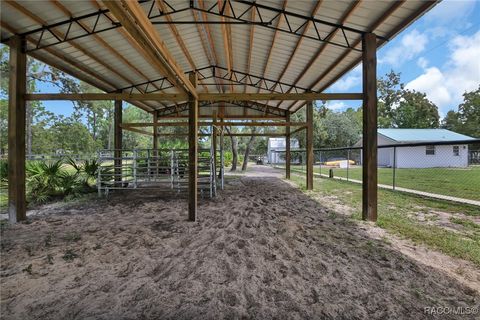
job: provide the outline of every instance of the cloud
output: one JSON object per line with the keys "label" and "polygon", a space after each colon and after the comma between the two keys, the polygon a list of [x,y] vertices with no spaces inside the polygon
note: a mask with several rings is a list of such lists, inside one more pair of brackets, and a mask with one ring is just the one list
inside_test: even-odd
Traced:
{"label": "cloud", "polygon": [[339,101],[334,102],[328,101],[326,104],[326,105],[329,109],[335,111],[339,111],[348,108],[348,106],[346,103]]}
{"label": "cloud", "polygon": [[406,89],[412,89],[426,93],[428,98],[438,106],[441,114],[445,114],[449,109],[456,109],[459,104],[463,101],[463,92],[475,90],[480,85],[480,30],[473,35],[469,36],[457,36],[449,43],[450,55],[446,63],[441,67],[434,66],[430,67],[424,65],[422,74],[406,84]]}
{"label": "cloud", "polygon": [[441,25],[443,24],[458,27],[457,22],[468,23],[466,18],[473,12],[477,1],[467,0],[444,0],[434,7],[426,16],[426,20],[431,24]]}
{"label": "cloud", "polygon": [[417,61],[417,65],[423,69],[425,69],[428,65],[428,60],[423,57],[420,57]]}
{"label": "cloud", "polygon": [[355,88],[353,87],[360,86],[361,88],[362,82],[362,68],[361,64],[355,68],[350,72],[346,75],[334,83],[330,88],[332,92],[346,92],[350,89]]}
{"label": "cloud", "polygon": [[389,64],[393,66],[400,66],[404,62],[411,59],[421,52],[425,50],[426,45],[428,42],[428,38],[425,33],[421,33],[415,29],[401,38],[400,43],[393,47],[384,54],[383,58],[379,59],[379,63],[385,64]]}

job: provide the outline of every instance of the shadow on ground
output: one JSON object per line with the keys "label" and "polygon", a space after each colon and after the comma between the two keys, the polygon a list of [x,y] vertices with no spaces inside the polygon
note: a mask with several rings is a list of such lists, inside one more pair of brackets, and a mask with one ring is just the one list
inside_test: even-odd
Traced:
{"label": "shadow on ground", "polygon": [[[231,318],[272,319],[430,319],[430,315],[423,312],[425,307],[478,307],[480,299],[476,292],[463,286],[445,274],[420,264],[391,249],[387,243],[372,239],[347,218],[326,209],[297,189],[277,178],[245,177],[227,179],[227,187],[213,200],[202,200],[199,206],[199,220],[196,224],[186,221],[186,201],[161,199],[153,192],[116,194],[110,198],[61,208],[40,210],[28,223],[4,228],[2,232],[1,291],[1,310],[4,319],[208,319]],[[453,319],[460,316],[451,314],[441,319]],[[475,315],[463,315],[462,319],[473,319]]]}

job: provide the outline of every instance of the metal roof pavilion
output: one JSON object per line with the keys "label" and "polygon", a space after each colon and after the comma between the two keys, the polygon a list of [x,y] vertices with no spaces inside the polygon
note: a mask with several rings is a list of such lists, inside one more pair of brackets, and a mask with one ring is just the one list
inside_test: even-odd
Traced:
{"label": "metal roof pavilion", "polygon": [[[199,79],[198,93],[275,93],[322,92],[361,61],[362,50],[361,41],[362,34],[373,31],[377,36],[377,46],[383,45],[434,5],[435,1],[412,0],[406,1],[287,1],[214,1],[159,0],[138,2],[142,17],[147,18],[177,68],[175,72],[186,73],[196,69]],[[2,1],[1,20],[1,37],[4,41],[16,33],[27,38],[26,53],[108,92],[149,93],[174,93],[179,91],[166,69],[152,62],[144,45],[123,27],[107,1]],[[274,108],[296,112],[306,101],[260,101]],[[165,108],[173,102],[146,101],[135,104],[149,111]],[[253,114],[262,114],[264,110],[256,110],[249,105],[227,110],[232,114],[242,115],[245,107]],[[200,108],[211,115],[210,104]]]}
{"label": "metal roof pavilion", "polygon": [[[385,0],[371,1],[334,0],[312,1],[180,0],[56,1],[38,0],[34,1],[1,1],[1,40],[10,46],[9,101],[9,217],[12,222],[26,219],[25,184],[25,132],[26,100],[115,100],[114,143],[116,151],[122,149],[122,129],[153,135],[153,149],[158,147],[158,127],[188,125],[189,159],[188,168],[189,182],[188,191],[189,219],[195,221],[197,214],[198,126],[213,124],[212,146],[216,147],[217,130],[223,131],[225,125],[280,126],[285,128],[286,146],[286,177],[290,179],[290,135],[301,130],[306,130],[306,188],[313,189],[313,100],[363,100],[363,197],[362,218],[376,221],[377,201],[377,121],[376,50],[439,2],[422,0]],[[26,85],[26,58],[27,54],[100,89],[106,93],[28,93]],[[324,93],[325,89],[362,61],[362,93]],[[128,101],[152,114],[153,123],[122,124],[122,100]],[[306,122],[290,122],[290,115],[303,106],[306,111]],[[188,122],[158,122],[167,118],[188,118]],[[247,123],[227,122],[233,120],[257,120]],[[199,122],[199,118],[210,118],[214,122]],[[142,130],[137,127],[153,127],[153,131]],[[292,126],[300,127],[290,132]]]}

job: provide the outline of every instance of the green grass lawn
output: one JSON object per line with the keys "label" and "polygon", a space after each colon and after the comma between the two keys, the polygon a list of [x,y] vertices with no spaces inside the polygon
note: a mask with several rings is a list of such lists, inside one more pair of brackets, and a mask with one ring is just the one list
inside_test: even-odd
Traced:
{"label": "green grass lawn", "polygon": [[[468,168],[436,168],[414,169],[396,169],[396,186],[421,191],[475,200],[480,200],[480,166],[472,166]],[[393,170],[390,168],[378,168],[378,184],[392,185],[393,179]],[[362,167],[354,167],[349,169],[348,175],[350,179],[362,180]],[[347,178],[347,169],[333,168],[334,176]],[[316,173],[328,174],[329,168],[324,166],[320,167],[316,164],[313,171]],[[304,170],[305,166],[292,166],[292,170]]]}
{"label": "green grass lawn", "polygon": [[[423,223],[411,217],[420,212],[442,211],[453,215],[460,214],[475,216],[480,216],[480,208],[473,206],[458,204],[446,201],[435,200],[408,194],[379,189],[378,194],[378,220],[376,224],[393,234],[409,239],[415,243],[422,244],[451,256],[471,261],[480,267],[480,226],[468,220],[452,217],[451,222],[464,226],[464,231],[456,232],[437,226]],[[313,195],[320,196],[334,196],[343,204],[353,209],[353,219],[361,219],[361,198],[362,190],[360,185],[342,181],[324,178],[314,180],[314,186]],[[303,175],[293,174],[291,179],[304,190],[305,186],[305,180]]]}

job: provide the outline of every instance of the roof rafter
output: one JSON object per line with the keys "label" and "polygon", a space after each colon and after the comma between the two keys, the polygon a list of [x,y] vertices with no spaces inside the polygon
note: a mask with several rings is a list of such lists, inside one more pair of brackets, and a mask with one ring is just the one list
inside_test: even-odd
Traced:
{"label": "roof rafter", "polygon": [[[14,1],[5,1],[11,6],[37,23],[42,24],[46,24],[46,22],[19,4]],[[101,65],[102,65],[108,70],[118,75],[123,79],[128,82],[132,83],[132,81],[126,78],[125,78],[111,67],[101,61],[90,53],[74,43],[71,43],[72,46],[83,53],[87,56]],[[86,71],[85,72],[86,68],[82,68],[82,71],[87,73],[99,80],[110,85],[111,86],[115,87],[114,85],[103,79],[99,76],[90,71]],[[140,103],[144,107],[140,107],[146,111],[150,111],[154,109],[152,107],[146,103]],[[54,51],[49,49],[48,52],[59,57],[66,59],[65,55],[60,55],[60,57]],[[71,59],[69,63],[75,66],[80,69],[78,62],[72,61]],[[57,34],[57,36],[64,36],[57,31],[53,34]],[[29,41],[33,41],[32,37],[27,37]]]}
{"label": "roof rafter", "polygon": [[[231,104],[230,105],[247,108],[252,110],[264,112],[265,108],[267,110],[267,114],[281,117],[285,117],[287,112],[286,110],[278,109],[268,105],[252,101],[232,101],[227,103]],[[174,114],[178,114],[188,110],[189,104],[190,103],[187,102],[176,105],[178,106],[171,106],[157,110],[158,117],[163,117],[168,116]],[[217,107],[219,102],[204,101],[199,102],[199,107],[205,107],[217,105]]]}
{"label": "roof rafter", "polygon": [[[278,79],[278,82],[280,82],[288,69],[294,57],[302,43],[305,38],[300,36],[286,64],[282,70]],[[315,16],[319,9],[323,1],[324,0],[321,0],[316,2],[314,7],[312,11],[312,16]],[[309,21],[305,26],[302,32],[302,35],[307,33],[311,25],[311,21]]]}
{"label": "roof rafter", "polygon": [[[374,32],[376,28],[405,2],[405,0],[398,0],[393,3],[381,16],[368,27],[369,32]],[[347,49],[342,55],[337,58],[333,64],[317,77],[313,84],[308,89],[313,89],[321,81],[340,63],[353,51]],[[352,46],[357,46],[361,44],[362,38],[360,37]],[[288,107],[288,111],[297,103],[295,102]],[[297,110],[303,106],[302,104]],[[358,59],[354,61],[359,61]]]}
{"label": "roof rafter", "polygon": [[[186,58],[192,70],[198,69],[192,57],[181,36],[176,27],[173,23],[170,23],[169,27],[174,36],[176,41],[180,47]],[[168,12],[168,10],[167,5],[166,5],[164,0],[153,1],[156,3],[158,7],[161,12]],[[173,22],[171,15],[166,15],[165,18],[168,22]],[[204,89],[208,92],[208,87],[203,85]]]}
{"label": "roof rafter", "polygon": [[184,73],[171,54],[163,42],[140,5],[136,2],[132,2],[125,0],[120,1],[103,1],[104,5],[108,8],[113,15],[124,27],[140,45],[144,47],[147,56],[154,66],[163,72],[165,71],[170,82],[175,83],[177,88],[194,96],[197,97],[197,93],[191,82],[185,77]]}
{"label": "roof rafter", "polygon": [[[308,88],[293,86],[289,83],[280,82],[276,80],[242,72],[237,70],[232,70],[229,72],[227,68],[218,66],[208,66],[206,67],[194,70],[199,75],[199,79],[204,80],[210,79],[212,78],[239,84],[272,92],[281,93],[285,93],[293,91],[297,93],[308,91]],[[138,87],[146,86],[145,91],[147,93],[152,93],[168,89],[173,87],[166,77],[156,79],[136,84],[122,88],[120,90],[133,92],[134,89],[138,89]],[[148,87],[152,84],[157,84],[158,89],[148,90]],[[211,76],[205,74],[207,70],[211,72]]]}
{"label": "roof rafter", "polygon": [[[131,64],[128,60],[112,47],[104,40],[96,34],[92,35],[96,41],[116,57],[124,63],[138,75],[147,80],[149,79],[141,71]],[[68,16],[72,16],[72,13],[59,2],[55,0],[50,0],[50,2],[54,4],[54,6]],[[91,32],[89,26],[84,24],[83,22],[79,21],[78,24],[84,29],[89,32]],[[144,103],[153,108],[154,108],[150,103]],[[130,83],[134,82],[130,79],[128,79]],[[140,88],[139,91],[142,92]]]}
{"label": "roof rafter", "polygon": [[[326,48],[327,44],[326,43],[322,45],[312,57],[309,62],[295,80],[294,83],[298,83],[303,77],[311,67]],[[362,0],[360,0],[352,3],[345,13],[342,16],[339,21],[340,24],[344,24],[354,11],[360,5]],[[338,31],[338,28],[334,28],[329,34],[329,37],[334,37]],[[286,108],[289,110],[294,106],[296,102],[295,102]]]}

